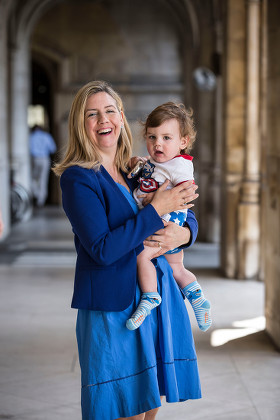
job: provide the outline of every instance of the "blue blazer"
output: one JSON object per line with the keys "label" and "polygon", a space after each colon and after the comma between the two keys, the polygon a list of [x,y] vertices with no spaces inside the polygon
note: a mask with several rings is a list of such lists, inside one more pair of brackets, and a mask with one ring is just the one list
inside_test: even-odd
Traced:
{"label": "blue blazer", "polygon": [[[102,165],[98,171],[77,166],[73,166],[66,169],[61,177],[62,201],[64,210],[72,226],[77,256],[72,307],[82,309],[109,311],[122,311],[130,305],[134,297],[137,280],[137,268],[136,257],[142,251],[144,239],[165,226],[152,205],[148,205],[136,215],[134,213],[129,203],[112,178]],[[197,234],[197,223],[193,212],[188,211],[187,223],[191,231],[191,239],[189,246],[195,241]],[[135,186],[135,180],[125,179],[132,190]]]}

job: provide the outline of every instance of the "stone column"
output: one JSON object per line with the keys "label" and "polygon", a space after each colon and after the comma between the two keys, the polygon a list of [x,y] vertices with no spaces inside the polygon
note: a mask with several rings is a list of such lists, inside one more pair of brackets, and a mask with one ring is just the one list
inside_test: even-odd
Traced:
{"label": "stone column", "polygon": [[237,258],[238,206],[240,199],[240,186],[243,178],[245,151],[245,124],[246,70],[246,10],[244,0],[227,0],[225,7],[223,32],[224,30],[223,66],[222,70],[223,78],[223,136],[222,159],[222,187],[221,210],[222,223],[221,228],[221,266],[225,275],[230,278],[236,278],[238,265]]}
{"label": "stone column", "polygon": [[259,97],[260,75],[260,0],[249,0],[247,11],[247,81],[246,104],[245,156],[244,166],[244,175],[241,187],[241,191],[240,202],[238,208],[238,235],[237,240],[238,244],[237,273],[238,278],[257,278],[259,271],[260,227],[260,128]]}
{"label": "stone column", "polygon": [[8,140],[8,123],[9,119],[8,108],[8,85],[7,81],[8,79],[7,70],[8,66],[7,53],[7,19],[8,9],[10,4],[7,2],[0,2],[0,54],[1,58],[0,63],[0,124],[1,129],[0,144],[0,206],[4,223],[4,231],[1,240],[4,240],[10,231],[10,197],[9,174]]}
{"label": "stone column", "polygon": [[11,138],[12,148],[11,150],[12,168],[14,172],[14,180],[23,186],[30,192],[31,187],[30,166],[29,143],[29,133],[27,121],[27,114],[29,102],[29,81],[30,77],[29,62],[29,54],[28,39],[25,39],[20,45],[13,48],[10,53],[11,67],[11,106],[10,110],[11,118]]}
{"label": "stone column", "polygon": [[[214,139],[215,137],[214,158],[213,177],[209,184],[209,188],[212,198],[213,211],[208,220],[208,230],[207,241],[212,242],[219,243],[221,236],[221,170],[222,148],[222,120],[223,98],[223,91],[222,78],[220,66],[220,62],[219,61],[216,77],[215,104],[215,128]],[[215,24],[216,46],[216,52],[220,58],[223,52],[223,30],[220,18],[217,18]]]}

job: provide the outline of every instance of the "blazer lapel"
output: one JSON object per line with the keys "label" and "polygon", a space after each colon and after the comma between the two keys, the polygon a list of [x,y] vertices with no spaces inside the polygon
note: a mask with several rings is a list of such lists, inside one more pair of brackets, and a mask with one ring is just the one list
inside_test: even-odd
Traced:
{"label": "blazer lapel", "polygon": [[[100,171],[103,176],[110,185],[112,189],[114,192],[115,199],[118,204],[118,210],[119,212],[123,212],[126,218],[130,218],[135,215],[133,209],[124,195],[120,190],[118,186],[111,176],[103,166],[101,165]],[[122,172],[123,175],[130,189],[131,189],[129,181],[124,173]]]}

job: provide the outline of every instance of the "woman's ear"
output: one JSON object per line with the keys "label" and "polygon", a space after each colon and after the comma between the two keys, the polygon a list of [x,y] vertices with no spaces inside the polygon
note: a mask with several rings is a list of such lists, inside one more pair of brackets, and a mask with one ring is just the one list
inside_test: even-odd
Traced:
{"label": "woman's ear", "polygon": [[123,111],[120,111],[121,120],[121,124],[123,128],[124,126],[124,115]]}

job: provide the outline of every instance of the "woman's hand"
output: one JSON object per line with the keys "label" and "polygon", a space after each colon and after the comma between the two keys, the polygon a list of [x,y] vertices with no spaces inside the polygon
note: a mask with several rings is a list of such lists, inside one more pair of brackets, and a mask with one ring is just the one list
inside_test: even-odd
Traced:
{"label": "woman's hand", "polygon": [[159,215],[162,216],[167,213],[178,210],[193,208],[193,204],[189,204],[189,202],[197,198],[199,196],[195,192],[198,186],[194,184],[192,180],[187,181],[167,191],[166,189],[169,183],[167,179],[155,193],[151,203]]}
{"label": "woman's hand", "polygon": [[[190,181],[188,181],[188,185],[190,185],[190,187],[188,187],[188,193],[187,193],[185,198],[187,203],[190,201],[192,201],[198,197],[198,194],[195,194],[195,190],[199,187],[196,185],[192,183],[194,182]],[[150,193],[139,195],[138,198],[142,198],[142,204],[144,207],[150,203],[151,203],[155,195],[155,192],[150,192]],[[184,205],[184,209],[188,209],[194,206],[194,204],[186,204],[188,205]]]}
{"label": "woman's hand", "polygon": [[150,236],[144,241],[144,245],[151,247],[155,247],[158,248],[158,252],[154,258],[164,254],[165,253],[170,250],[178,247],[182,245],[187,244],[190,240],[190,236],[191,234],[189,228],[180,226],[173,222],[167,222],[163,221],[165,228],[161,229],[154,234]]}

